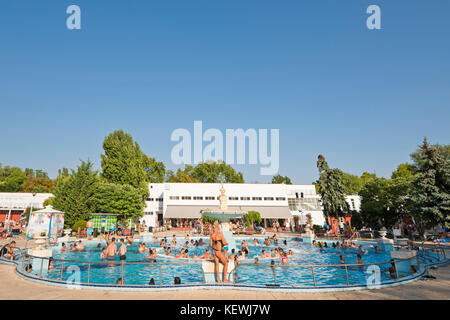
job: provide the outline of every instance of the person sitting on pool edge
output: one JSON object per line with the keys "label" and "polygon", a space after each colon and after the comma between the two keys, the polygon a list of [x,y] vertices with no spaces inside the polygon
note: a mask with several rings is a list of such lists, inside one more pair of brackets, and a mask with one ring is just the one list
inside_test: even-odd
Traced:
{"label": "person sitting on pool edge", "polygon": [[[228,244],[222,232],[219,231],[219,225],[217,219],[213,226],[213,231],[210,237],[210,245],[213,250],[213,256],[215,264],[215,269],[218,283],[225,282],[230,282],[226,277],[227,273],[228,263],[228,255],[225,248]],[[219,264],[223,264],[223,280],[220,279],[219,268]]]}

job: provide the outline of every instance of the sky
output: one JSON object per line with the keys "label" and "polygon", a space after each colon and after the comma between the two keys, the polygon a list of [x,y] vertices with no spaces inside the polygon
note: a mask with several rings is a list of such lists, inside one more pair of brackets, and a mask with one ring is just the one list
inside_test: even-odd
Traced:
{"label": "sky", "polygon": [[[60,167],[74,168],[83,160],[91,159],[99,170],[103,138],[115,130],[121,129],[131,134],[146,154],[164,162],[169,170],[179,168],[171,160],[171,151],[176,143],[169,139],[176,128],[184,128],[193,133],[193,120],[202,120],[204,129],[279,129],[280,161],[279,174],[289,176],[294,183],[309,184],[318,178],[316,163],[318,154],[324,154],[330,166],[358,175],[365,171],[389,178],[399,163],[410,161],[409,156],[426,136],[431,143],[449,144],[450,140],[450,26],[448,22],[450,0],[415,1],[349,0],[110,0],[1,0],[0,8],[0,164],[42,169],[55,178]],[[248,182],[269,182],[272,176],[260,175],[260,165],[235,165]],[[70,30],[66,27],[67,7],[73,3],[81,7],[81,30]],[[374,4],[381,8],[381,30],[370,30],[366,27],[367,7]]]}

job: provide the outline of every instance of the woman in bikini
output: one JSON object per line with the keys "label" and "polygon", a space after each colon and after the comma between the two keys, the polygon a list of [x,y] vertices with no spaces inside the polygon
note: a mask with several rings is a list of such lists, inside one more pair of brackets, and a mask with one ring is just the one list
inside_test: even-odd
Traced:
{"label": "woman in bikini", "polygon": [[222,232],[219,231],[219,226],[216,220],[213,226],[213,231],[210,237],[210,245],[212,249],[213,256],[215,264],[215,269],[217,277],[217,281],[220,283],[221,281],[219,271],[219,264],[221,263],[224,265],[223,270],[223,282],[230,282],[226,277],[228,265],[228,256],[224,247],[228,245],[228,244]]}

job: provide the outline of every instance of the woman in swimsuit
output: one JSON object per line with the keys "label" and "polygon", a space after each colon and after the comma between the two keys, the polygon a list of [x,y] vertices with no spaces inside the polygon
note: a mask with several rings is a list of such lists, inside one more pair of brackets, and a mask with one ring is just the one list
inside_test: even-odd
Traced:
{"label": "woman in swimsuit", "polygon": [[223,233],[219,232],[219,226],[217,221],[215,221],[213,227],[213,231],[210,237],[210,245],[212,248],[215,265],[215,269],[218,283],[222,282],[220,278],[219,271],[219,263],[223,264],[223,282],[230,282],[226,277],[227,270],[228,266],[228,256],[224,247],[228,245]]}

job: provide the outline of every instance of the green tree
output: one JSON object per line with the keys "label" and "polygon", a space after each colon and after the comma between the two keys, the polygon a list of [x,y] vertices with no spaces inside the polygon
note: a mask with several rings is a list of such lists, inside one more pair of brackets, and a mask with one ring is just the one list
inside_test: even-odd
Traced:
{"label": "green tree", "polygon": [[27,179],[27,177],[24,171],[17,167],[12,167],[8,166],[2,167],[0,163],[0,192],[18,192],[22,191],[24,185]]}
{"label": "green tree", "polygon": [[252,227],[254,223],[261,223],[262,219],[260,213],[256,211],[248,211],[247,214],[246,214],[242,217],[243,219],[246,223],[248,228],[250,228]]}
{"label": "green tree", "polygon": [[325,217],[338,217],[345,216],[350,210],[345,198],[345,191],[342,182],[343,171],[336,169],[330,169],[323,155],[318,156],[317,166],[320,175],[318,180],[316,182],[319,194],[320,194]]}
{"label": "green tree", "polygon": [[97,192],[100,181],[98,174],[98,172],[93,170],[93,164],[88,160],[87,162],[81,161],[81,164],[78,166],[76,171],[72,170],[71,175],[67,178],[59,180],[53,191],[54,197],[52,202],[55,209],[65,212],[65,227],[72,227],[74,223],[80,220],[86,220],[89,218],[89,214],[96,211]]}
{"label": "green tree", "polygon": [[160,183],[164,182],[164,178],[166,173],[166,169],[164,164],[161,162],[156,161],[155,158],[153,158],[149,157],[144,154],[143,155],[143,166],[145,171],[147,175],[147,177],[146,181],[152,183]]}
{"label": "green tree", "polygon": [[274,184],[292,184],[292,183],[289,177],[285,176],[277,175],[275,175],[272,179],[271,183]]}
{"label": "green tree", "polygon": [[117,130],[105,137],[103,144],[104,154],[101,155],[101,163],[102,171],[101,175],[107,182],[125,185],[129,185],[141,190],[143,197],[148,196],[148,189],[147,184],[148,174],[144,167],[144,162],[148,160],[142,152],[137,142],[134,142],[131,135],[121,130]]}
{"label": "green tree", "polygon": [[29,175],[24,185],[22,190],[23,192],[34,193],[50,193],[54,186],[54,181],[48,178],[38,177],[34,177],[31,175]]}
{"label": "green tree", "polygon": [[391,177],[393,179],[402,177],[405,178],[412,178],[412,177],[414,174],[414,166],[408,163],[403,163],[399,165],[398,164],[397,170],[393,171]]}
{"label": "green tree", "polygon": [[202,183],[216,183],[220,182],[229,183],[244,183],[243,173],[239,172],[236,172],[234,168],[222,161],[208,161],[197,164],[199,165],[192,168],[192,170],[188,170],[189,176]]}
{"label": "green tree", "polygon": [[389,229],[391,229],[400,218],[408,215],[409,199],[408,195],[411,187],[411,179],[409,178],[400,177],[395,179],[378,178],[371,180],[365,184],[359,194],[361,197],[361,209],[360,211],[361,219],[364,225],[373,229],[378,230],[383,226]]}
{"label": "green tree", "polygon": [[175,174],[171,169],[166,172],[166,176],[165,181],[171,183],[197,183],[198,181],[190,176],[186,171],[180,169],[179,168]]}
{"label": "green tree", "polygon": [[112,213],[116,213],[120,214],[119,219],[125,220],[126,219],[131,219],[135,220],[143,216],[144,203],[142,201],[142,196],[140,190],[130,185],[123,185],[103,182],[98,185],[98,190],[95,196],[96,198],[96,206],[97,212]]}
{"label": "green tree", "polygon": [[346,195],[353,195],[358,194],[358,193],[361,189],[363,186],[363,180],[359,177],[357,175],[349,174],[350,173],[343,172],[342,177],[342,184]]}
{"label": "green tree", "polygon": [[416,166],[415,170],[416,174],[412,183],[413,187],[411,194],[411,199],[412,203],[411,210],[415,218],[416,224],[421,234],[427,229],[442,225],[450,228],[450,169],[449,160],[446,155],[441,153],[441,148],[429,145],[426,137],[418,150],[420,157],[414,158]]}

